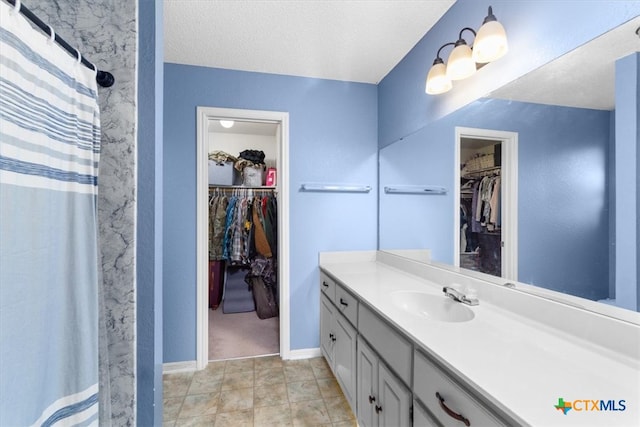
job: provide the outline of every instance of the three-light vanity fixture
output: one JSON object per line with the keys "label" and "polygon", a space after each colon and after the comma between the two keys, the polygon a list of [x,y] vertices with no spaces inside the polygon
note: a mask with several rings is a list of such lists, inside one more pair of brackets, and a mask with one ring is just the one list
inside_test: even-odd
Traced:
{"label": "three-light vanity fixture", "polygon": [[[452,81],[465,79],[473,75],[478,67],[477,64],[485,64],[496,60],[504,56],[508,49],[506,34],[504,29],[493,14],[491,5],[489,6],[487,15],[477,33],[472,28],[466,27],[461,30],[457,41],[447,43],[440,47],[427,77],[426,86],[426,93],[432,95],[442,94],[452,89]],[[446,66],[440,55],[442,49],[448,46],[455,46],[450,54]],[[462,37],[463,31],[470,31],[475,35],[472,49]]]}

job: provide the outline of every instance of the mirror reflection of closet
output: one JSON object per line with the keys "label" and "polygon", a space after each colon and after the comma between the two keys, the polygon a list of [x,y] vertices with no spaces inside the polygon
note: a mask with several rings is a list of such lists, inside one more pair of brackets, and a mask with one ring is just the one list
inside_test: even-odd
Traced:
{"label": "mirror reflection of closet", "polygon": [[[277,269],[277,213],[275,176],[267,181],[267,169],[276,172],[279,138],[279,122],[209,120],[208,135],[209,175],[209,361],[279,354],[279,326]],[[264,162],[253,161],[241,171],[234,167],[234,162],[226,158],[227,154],[239,160],[245,149],[264,154]],[[244,176],[247,169],[251,169],[249,179]],[[236,233],[242,237],[235,238]]]}
{"label": "mirror reflection of closet", "polygon": [[502,151],[501,141],[469,138],[460,138],[460,255],[459,263],[460,267],[493,275],[498,277],[502,276],[502,253],[501,182],[501,158]]}

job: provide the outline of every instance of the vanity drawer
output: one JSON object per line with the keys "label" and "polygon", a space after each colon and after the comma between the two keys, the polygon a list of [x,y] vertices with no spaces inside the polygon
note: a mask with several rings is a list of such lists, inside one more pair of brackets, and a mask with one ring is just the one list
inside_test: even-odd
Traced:
{"label": "vanity drawer", "polygon": [[335,293],[336,285],[335,281],[322,271],[320,271],[320,287],[322,292],[328,297],[331,302],[335,302]]}
{"label": "vanity drawer", "polygon": [[357,326],[357,322],[358,300],[356,299],[349,293],[343,288],[339,284],[335,288],[335,304],[339,311],[355,326]]}
{"label": "vanity drawer", "polygon": [[414,400],[413,403],[413,427],[441,427],[441,424],[433,419],[432,415],[428,413],[418,401]]}
{"label": "vanity drawer", "polygon": [[391,367],[402,381],[407,385],[411,385],[412,350],[412,344],[401,335],[376,314],[361,303],[358,312],[358,330],[387,364]]}
{"label": "vanity drawer", "polygon": [[[439,422],[445,425],[465,425],[464,421],[455,419],[455,414],[467,419],[472,426],[498,426],[505,425],[461,387],[455,383],[439,368],[423,355],[416,351],[414,357],[414,393]],[[444,400],[441,404],[437,394]],[[445,410],[444,405],[449,409],[450,414]]]}

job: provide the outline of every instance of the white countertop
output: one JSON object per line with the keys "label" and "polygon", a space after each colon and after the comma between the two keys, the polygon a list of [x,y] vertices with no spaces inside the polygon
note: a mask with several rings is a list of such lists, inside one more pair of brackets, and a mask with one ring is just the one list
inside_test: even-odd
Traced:
{"label": "white countertop", "polygon": [[[558,329],[552,328],[481,300],[478,306],[469,307],[476,316],[468,322],[454,323],[427,319],[404,311],[392,304],[389,296],[392,291],[418,291],[442,296],[442,284],[435,283],[374,260],[359,256],[352,262],[322,262],[321,267],[353,293],[411,338],[427,352],[464,379],[467,384],[503,410],[534,426],[640,426],[640,361],[614,352],[584,340],[562,333],[562,318],[557,319]],[[625,400],[625,411],[585,411],[571,410],[565,415],[554,408],[560,397],[567,401],[586,400],[615,400],[617,409],[619,400]],[[640,339],[640,327],[636,337],[620,336],[619,339]]]}

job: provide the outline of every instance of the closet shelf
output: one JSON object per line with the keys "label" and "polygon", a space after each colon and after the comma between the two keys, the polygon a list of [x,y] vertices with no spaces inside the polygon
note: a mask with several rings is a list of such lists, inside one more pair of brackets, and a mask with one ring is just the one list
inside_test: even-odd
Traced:
{"label": "closet shelf", "polygon": [[245,189],[249,190],[253,189],[258,190],[274,190],[278,189],[274,186],[253,186],[253,187],[238,185],[218,185],[210,184],[209,186],[209,190],[220,190],[218,189],[225,190],[234,190],[238,189],[240,190]]}
{"label": "closet shelf", "polygon": [[497,166],[495,167],[487,168],[465,173],[460,177],[464,178],[475,178],[493,175],[500,175],[501,171],[501,166]]}

